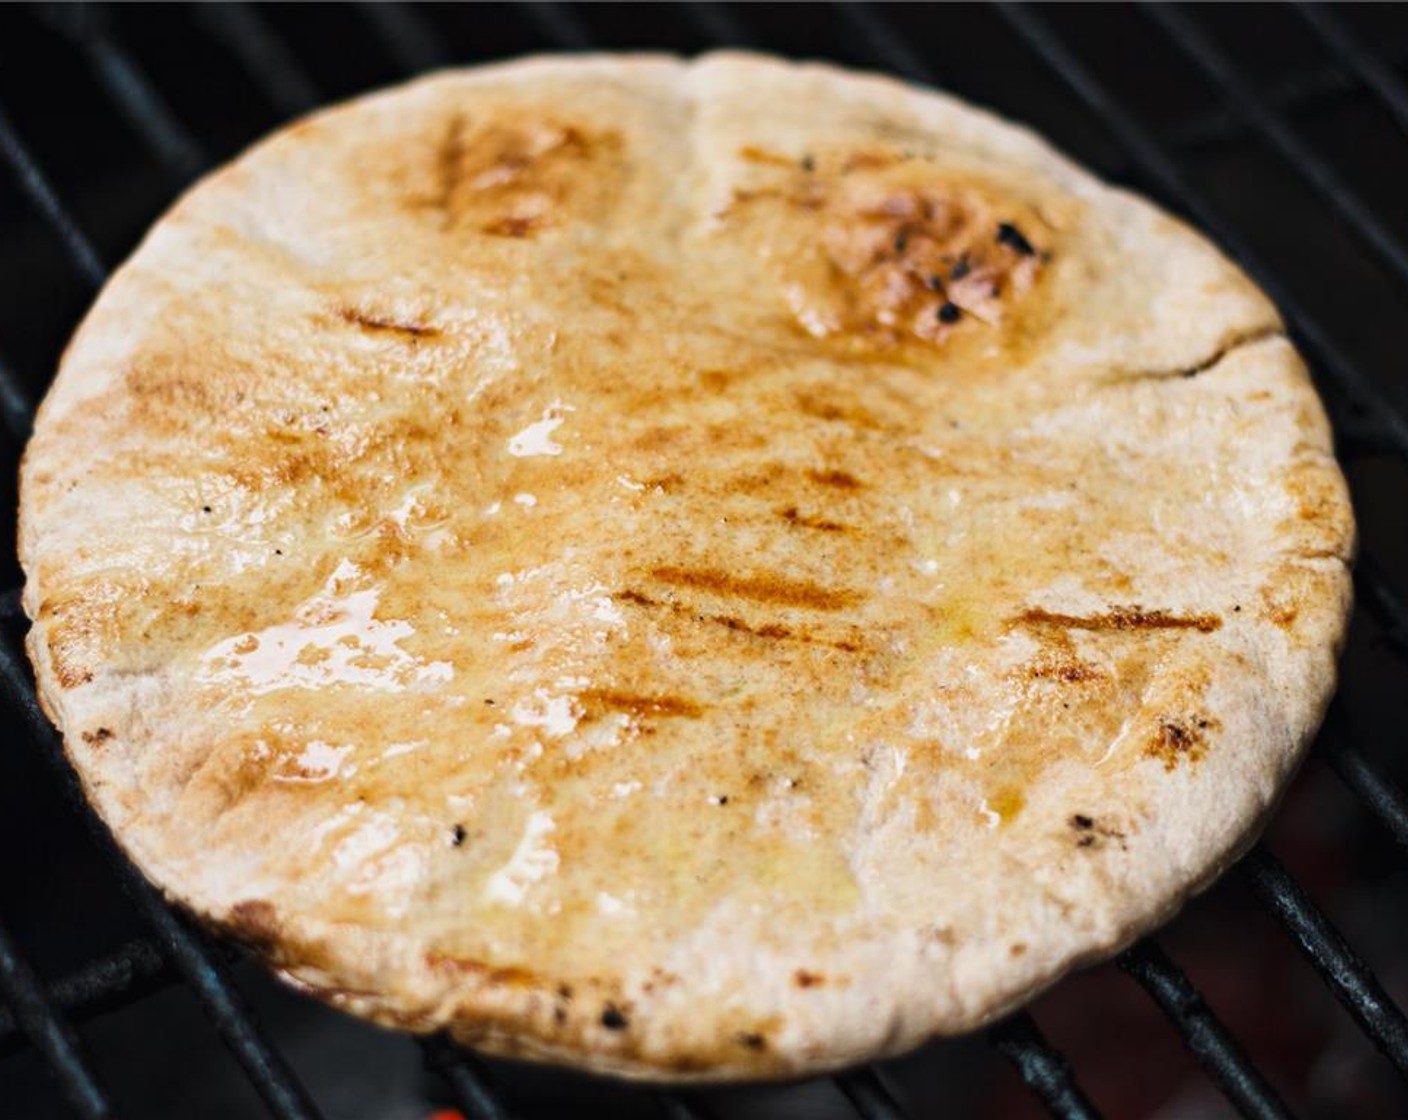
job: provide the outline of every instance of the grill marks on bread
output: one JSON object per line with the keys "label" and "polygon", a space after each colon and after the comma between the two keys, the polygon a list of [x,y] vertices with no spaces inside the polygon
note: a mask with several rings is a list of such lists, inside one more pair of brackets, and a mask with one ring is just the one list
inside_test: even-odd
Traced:
{"label": "grill marks on bread", "polygon": [[342,307],[336,312],[342,321],[360,328],[372,334],[389,334],[401,336],[409,340],[416,341],[438,337],[441,333],[438,328],[425,324],[406,321],[387,315],[383,315],[350,307]]}
{"label": "grill marks on bread", "polygon": [[1038,626],[1051,626],[1088,631],[1195,630],[1201,633],[1210,633],[1222,627],[1222,619],[1213,613],[1182,616],[1163,610],[1147,610],[1139,606],[1114,606],[1105,612],[1089,615],[1075,615],[1049,611],[1043,608],[1029,608],[1018,617],[1021,623]]}
{"label": "grill marks on bread", "polygon": [[704,706],[696,701],[682,696],[667,694],[643,694],[608,688],[590,688],[577,694],[577,699],[590,714],[599,711],[624,713],[638,718],[645,717],[697,719],[706,713]]}
{"label": "grill marks on bread", "polygon": [[628,587],[616,592],[615,598],[620,602],[639,607],[654,608],[706,625],[719,627],[742,637],[759,639],[765,642],[790,642],[833,649],[847,653],[859,653],[869,648],[862,637],[863,629],[857,626],[843,626],[841,634],[829,633],[820,627],[786,624],[776,621],[748,621],[735,614],[711,613],[690,602],[646,593],[635,588]]}
{"label": "grill marks on bread", "polygon": [[811,581],[791,578],[771,573],[758,575],[739,575],[729,571],[709,568],[662,565],[651,569],[650,575],[660,582],[701,591],[725,598],[734,597],[777,606],[801,608],[816,611],[837,611],[857,605],[867,597],[858,590],[826,587]]}

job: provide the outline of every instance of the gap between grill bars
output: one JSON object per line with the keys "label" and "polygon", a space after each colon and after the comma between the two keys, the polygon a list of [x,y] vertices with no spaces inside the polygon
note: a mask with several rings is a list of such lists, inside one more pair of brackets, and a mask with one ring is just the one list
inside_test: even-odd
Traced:
{"label": "gap between grill bars", "polygon": [[[115,868],[157,936],[157,945],[137,943],[121,961],[104,959],[46,992],[0,930],[0,987],[14,1011],[0,1020],[0,1053],[24,1031],[59,1071],[69,1100],[83,1116],[112,1115],[59,1009],[83,1016],[181,976],[194,990],[276,1117],[316,1116],[314,1107],[243,1005],[217,953],[180,921],[122,858],[100,826],[96,830]],[[1189,183],[1172,158],[1075,59],[1040,17],[1022,8],[1002,7],[1014,30],[1113,133],[1152,182],[1229,247],[1283,307],[1356,419],[1399,454],[1408,458],[1408,422],[1386,403],[1319,324],[1288,298],[1283,285]],[[1257,851],[1240,872],[1399,1070],[1408,1070],[1408,1027],[1369,971],[1273,858]],[[1154,944],[1147,942],[1126,952],[1120,964],[1146,988],[1243,1116],[1288,1116],[1288,1112],[1184,976]],[[1153,15],[1239,103],[1227,129],[1239,128],[1245,112],[1259,134],[1284,154],[1311,159],[1302,172],[1385,262],[1408,280],[1408,254],[1339,180],[1336,172],[1289,133],[1276,106],[1291,98],[1263,98],[1220,60],[1180,13]],[[101,22],[68,21],[60,24],[83,51],[100,83],[174,181],[185,181],[206,162],[199,144],[181,125],[141,69]],[[290,113],[322,100],[299,63],[256,9],[239,6],[231,14],[205,16],[212,37],[225,44],[277,108]],[[81,278],[95,287],[106,273],[99,257],[0,108],[0,155],[20,189],[54,232]],[[1008,1057],[1054,1116],[1097,1116],[1058,1055],[1023,1014],[989,1031],[993,1045]],[[413,71],[445,61],[443,49],[419,12],[395,5],[374,5],[362,12],[403,67]],[[1404,844],[1406,813],[1402,793],[1355,747],[1341,744],[1326,751],[1338,772]],[[441,1040],[429,1040],[425,1048],[468,1116],[505,1117],[510,1113],[476,1060]],[[931,82],[929,69],[877,9],[845,3],[843,16],[890,70]],[[24,668],[8,643],[0,653],[0,681],[12,708],[72,785],[53,734],[39,712]],[[1337,34],[1333,16],[1307,12],[1306,17],[1341,59],[1398,111],[1401,92],[1375,72],[1364,46]],[[837,1085],[864,1118],[904,1114],[877,1072],[866,1068],[837,1076]],[[588,27],[569,5],[539,3],[527,9],[539,32],[564,49],[594,49]],[[8,367],[0,363],[0,410],[12,435],[24,437],[31,403]],[[1402,603],[1373,566],[1369,605],[1402,634]],[[700,5],[697,20],[736,36],[744,22],[714,5]],[[661,1094],[661,1109],[669,1116],[699,1115],[685,1096]]]}

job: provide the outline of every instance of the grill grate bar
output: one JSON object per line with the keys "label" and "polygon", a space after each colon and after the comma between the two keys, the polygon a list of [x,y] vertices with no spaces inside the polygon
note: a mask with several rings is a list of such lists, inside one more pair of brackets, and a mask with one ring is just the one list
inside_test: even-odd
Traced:
{"label": "grill grate bar", "polygon": [[[74,973],[48,986],[53,1002],[71,1018],[83,1021],[106,1010],[128,1005],[142,996],[167,986],[175,980],[174,974],[153,943],[147,940],[135,940],[122,946],[114,952],[90,962]],[[20,1049],[25,1041],[24,1033],[14,1016],[0,1008],[0,1057]]]}
{"label": "grill grate bar", "polygon": [[653,1095],[661,1113],[667,1120],[707,1120],[707,1114],[688,1097],[675,1091],[657,1090]]}
{"label": "grill grate bar", "polygon": [[[121,853],[111,835],[90,811],[86,816],[99,847],[156,937],[164,954],[195,992],[213,1025],[277,1120],[318,1120],[318,1112],[281,1054],[266,1037],[249,1007],[232,983],[226,968],[209,946],[174,914],[157,891]],[[58,736],[45,716],[12,644],[0,641],[0,691],[4,701],[22,718],[26,731],[50,763],[77,805],[84,803],[75,778],[66,763]]]}
{"label": "grill grate bar", "polygon": [[450,60],[436,34],[423,17],[406,4],[384,0],[371,0],[357,4],[357,9],[376,34],[389,55],[398,66],[412,74],[445,66]]}
{"label": "grill grate bar", "polygon": [[1341,779],[1377,816],[1401,848],[1408,852],[1408,799],[1398,785],[1382,773],[1356,747],[1342,744],[1327,753],[1330,764]]}
{"label": "grill grate bar", "polygon": [[0,355],[0,422],[19,445],[23,446],[30,434],[35,406],[20,382],[16,373],[4,357]]}
{"label": "grill grate bar", "polygon": [[1327,723],[1329,734],[1320,737],[1326,748],[1322,753],[1345,785],[1367,805],[1401,848],[1408,853],[1408,797],[1394,781],[1361,752],[1357,744],[1361,740],[1360,729],[1342,703],[1337,700],[1332,702]]}
{"label": "grill grate bar", "polygon": [[93,5],[48,6],[43,9],[48,22],[84,54],[98,80],[122,114],[150,151],[178,183],[189,181],[209,163],[200,145],[175,115],[141,68],[111,32],[108,12]]}
{"label": "grill grate bar", "polygon": [[21,190],[57,236],[78,272],[91,288],[96,289],[106,280],[107,269],[92,243],[81,230],[54,190],[38,163],[13,127],[4,110],[0,107],[0,157],[10,168]]}
{"label": "grill grate bar", "polygon": [[1401,130],[1408,136],[1408,86],[1388,63],[1376,53],[1334,13],[1321,3],[1296,4],[1296,9],[1322,42],[1348,70],[1376,94],[1394,118]]}
{"label": "grill grate bar", "polygon": [[236,2],[195,5],[194,14],[204,31],[232,55],[274,108],[286,116],[294,116],[314,108],[321,99],[315,84],[294,54],[257,9],[243,0]]}
{"label": "grill grate bar", "polygon": [[1385,640],[1401,655],[1408,656],[1408,604],[1388,582],[1382,569],[1372,556],[1362,551],[1356,561],[1355,582],[1362,601],[1367,605],[1382,627]]}
{"label": "grill grate bar", "polygon": [[115,1114],[88,1065],[77,1036],[60,1017],[45,993],[41,981],[19,954],[8,932],[0,925],[0,994],[9,1005],[19,1028],[27,1034],[59,1080],[65,1098],[76,1113],[86,1120],[110,1120]]}
{"label": "grill grate bar", "polygon": [[865,1120],[903,1120],[904,1110],[884,1083],[877,1068],[873,1066],[864,1066],[838,1074],[833,1078],[836,1084],[849,1100],[856,1111]]}
{"label": "grill grate bar", "polygon": [[739,16],[713,0],[688,0],[686,11],[699,29],[719,47],[738,47],[755,45],[756,37],[748,28]]}
{"label": "grill grate bar", "polygon": [[863,39],[871,53],[889,69],[924,85],[936,85],[933,68],[925,63],[893,29],[888,22],[868,5],[857,0],[836,0],[835,6],[838,11]]}
{"label": "grill grate bar", "polygon": [[595,48],[594,38],[572,5],[553,0],[528,0],[520,6],[520,10],[526,13],[539,32],[554,42],[559,49],[570,51],[587,51]]}
{"label": "grill grate bar", "polygon": [[1139,983],[1175,1025],[1191,1052],[1241,1115],[1256,1120],[1290,1120],[1292,1115],[1283,1101],[1209,1007],[1185,974],[1151,938],[1128,949],[1118,960],[1119,966]]}
{"label": "grill grate bar", "polygon": [[512,1120],[513,1114],[502,1102],[487,1071],[479,1060],[441,1034],[422,1040],[423,1050],[428,1063],[448,1084],[455,1104],[464,1114],[467,1120]]}
{"label": "grill grate bar", "polygon": [[[1282,112],[1296,113],[1316,110],[1362,93],[1362,82],[1339,66],[1332,64],[1323,64],[1292,72],[1267,88],[1264,96],[1269,104]],[[1249,125],[1243,115],[1225,107],[1199,114],[1172,128],[1168,134],[1173,147],[1195,149],[1204,148],[1245,137]],[[1391,50],[1393,62],[1400,65],[1408,60],[1408,49],[1396,43]]]}
{"label": "grill grate bar", "polygon": [[1249,119],[1258,135],[1265,139],[1330,205],[1343,222],[1354,230],[1403,284],[1408,285],[1408,250],[1331,164],[1302,139],[1282,115],[1239,72],[1225,52],[1194,20],[1173,5],[1148,5],[1141,9],[1163,30],[1185,56]]}
{"label": "grill grate bar", "polygon": [[1028,1013],[1020,1012],[989,1029],[987,1035],[989,1042],[1015,1065],[1023,1081],[1042,1101],[1053,1116],[1061,1120],[1099,1120],[1100,1115],[1075,1081],[1065,1058],[1050,1046]]}
{"label": "grill grate bar", "polygon": [[1285,925],[1293,941],[1359,1025],[1404,1076],[1408,1078],[1408,1021],[1384,990],[1376,977],[1288,872],[1265,848],[1258,844],[1237,868],[1260,902]]}
{"label": "grill grate bar", "polygon": [[1152,184],[1192,217],[1236,259],[1287,314],[1305,347],[1318,358],[1317,367],[1331,377],[1353,413],[1362,419],[1375,419],[1386,442],[1397,455],[1408,461],[1408,419],[1391,406],[1333,340],[1321,324],[1287,288],[1234,227],[1224,219],[1180,169],[1150,129],[1141,122],[1101,83],[1029,5],[1000,0],[997,10],[1035,55],[1101,120]]}

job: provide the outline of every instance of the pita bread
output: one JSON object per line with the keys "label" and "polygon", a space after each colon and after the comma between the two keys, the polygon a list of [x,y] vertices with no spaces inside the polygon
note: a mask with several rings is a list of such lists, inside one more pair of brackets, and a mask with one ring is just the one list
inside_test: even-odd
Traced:
{"label": "pita bread", "polygon": [[1270,302],[1204,239],[1140,199],[1101,184],[1028,132],[939,94],[834,69],[726,53],[688,62],[662,57],[539,59],[436,76],[299,121],[199,184],[165,216],[106,288],[74,340],[41,413],[23,470],[22,554],[38,684],[90,798],[138,865],[176,901],[258,950],[294,984],[360,1016],[421,1032],[443,1028],[482,1050],[661,1080],[789,1076],[885,1055],[992,1020],[1077,964],[1111,952],[1164,919],[1247,845],[1323,714],[1349,606],[1353,519],[1321,406]]}

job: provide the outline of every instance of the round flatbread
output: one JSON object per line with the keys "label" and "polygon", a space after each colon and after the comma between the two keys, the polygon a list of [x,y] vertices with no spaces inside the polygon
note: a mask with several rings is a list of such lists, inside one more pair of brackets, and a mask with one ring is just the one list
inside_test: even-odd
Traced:
{"label": "round flatbread", "polygon": [[66,355],[25,459],[21,531],[31,651],[44,701],[93,802],[137,864],[176,901],[251,945],[297,985],[355,1014],[503,1053],[650,1078],[784,1077],[884,1055],[991,1020],[1078,963],[1109,952],[1162,920],[1247,844],[1323,714],[1348,609],[1353,520],[1321,406],[1270,302],[1204,239],[1140,199],[1102,185],[1029,133],[937,93],[820,66],[725,53],[687,62],[655,56],[540,59],[439,75],[299,121],[198,185],[167,214],[106,288]]}

